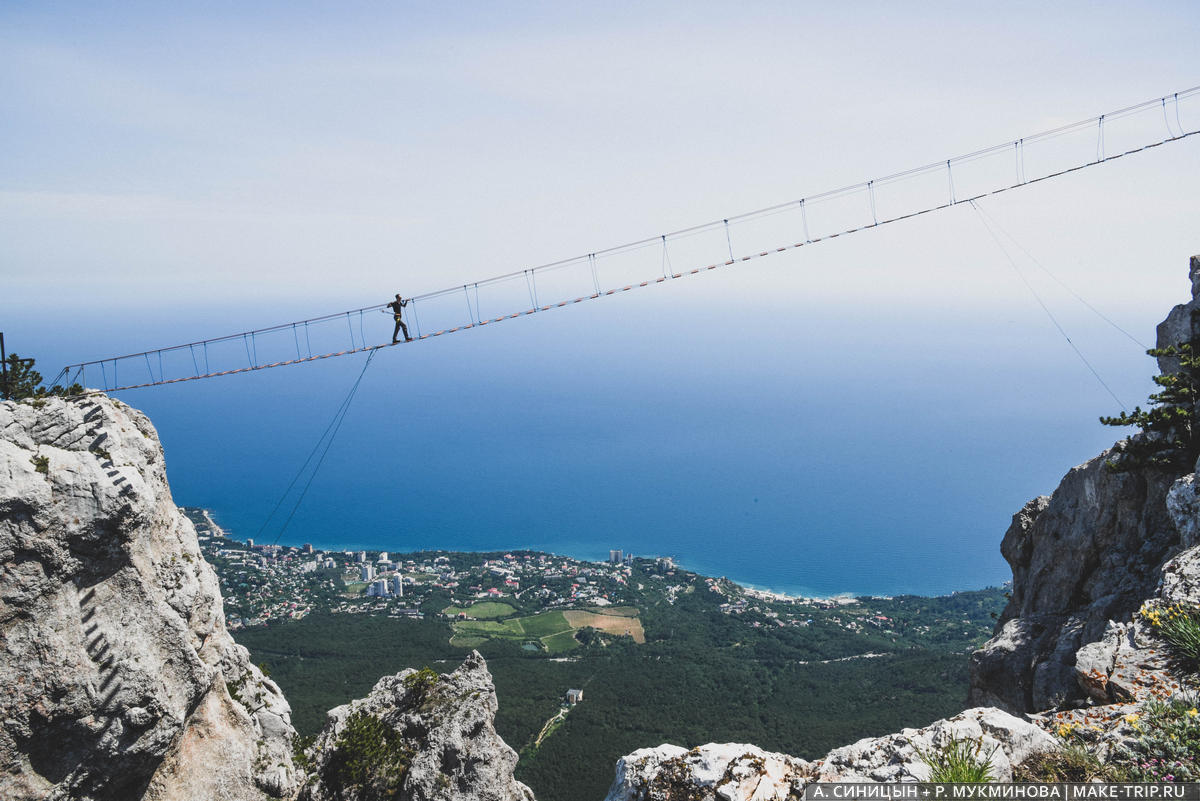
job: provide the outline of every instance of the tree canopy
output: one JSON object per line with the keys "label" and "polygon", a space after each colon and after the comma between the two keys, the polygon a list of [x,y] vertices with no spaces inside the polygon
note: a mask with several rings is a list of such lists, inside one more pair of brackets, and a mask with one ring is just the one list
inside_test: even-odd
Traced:
{"label": "tree canopy", "polygon": [[48,388],[43,385],[43,376],[34,368],[35,360],[31,358],[22,358],[16,353],[8,354],[5,363],[5,377],[0,384],[0,392],[4,399],[15,400],[53,396],[65,396],[83,393],[84,388],[77,383],[68,387],[56,386]]}
{"label": "tree canopy", "polygon": [[1190,470],[1200,455],[1200,426],[1197,419],[1197,401],[1200,396],[1200,337],[1186,343],[1147,350],[1150,357],[1177,357],[1179,365],[1176,371],[1157,375],[1152,379],[1162,390],[1149,395],[1150,408],[1135,407],[1133,411],[1100,418],[1101,424],[1115,426],[1138,426],[1142,435],[1133,437],[1125,444],[1122,457],[1109,465],[1118,470],[1147,466],[1168,470]]}

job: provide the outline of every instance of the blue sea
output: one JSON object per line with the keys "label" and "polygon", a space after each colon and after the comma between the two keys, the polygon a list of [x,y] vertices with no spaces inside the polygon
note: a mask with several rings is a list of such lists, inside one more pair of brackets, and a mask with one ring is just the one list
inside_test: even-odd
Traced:
{"label": "blue sea", "polygon": [[[1096,421],[1117,407],[1035,310],[961,309],[950,303],[831,310],[815,303],[730,303],[717,291],[701,288],[664,303],[655,289],[381,351],[371,365],[335,439],[285,530],[296,488],[275,518],[268,517],[331,421],[365,363],[362,356],[123,393],[120,399],[148,413],[162,438],[175,502],[208,508],[235,537],[327,548],[492,550],[530,548],[597,560],[616,547],[637,555],[671,555],[687,568],[763,588],[807,595],[941,593],[1000,584],[1012,577],[998,547],[1012,515],[1034,495],[1051,492],[1067,469],[1092,457],[1120,435]],[[65,362],[126,352],[265,322],[261,308],[224,308],[184,327],[175,313],[113,315],[102,344],[40,319],[10,321],[9,350],[32,340],[48,379]],[[1128,404],[1144,399],[1153,365],[1147,357],[1081,317],[1066,321],[1098,343],[1096,362]],[[378,340],[390,337],[390,319],[380,316]]]}

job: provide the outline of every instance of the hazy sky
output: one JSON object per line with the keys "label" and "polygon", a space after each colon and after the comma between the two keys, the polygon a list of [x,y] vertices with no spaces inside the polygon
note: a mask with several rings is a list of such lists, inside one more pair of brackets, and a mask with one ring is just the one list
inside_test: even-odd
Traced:
{"label": "hazy sky", "polygon": [[[787,201],[974,150],[1199,85],[1200,4],[1191,2],[921,3],[2,3],[0,11],[0,319],[11,349],[35,353],[49,378],[61,364],[208,337],[422,293]],[[602,454],[614,499],[680,476],[662,475],[693,459],[724,467],[674,498],[703,524],[705,501],[741,462],[747,494],[774,474],[796,478],[838,449],[823,483],[838,486],[859,511],[888,504],[901,531],[928,526],[933,502],[959,504],[928,553],[941,553],[962,521],[978,520],[991,572],[1007,515],[1114,436],[1094,423],[1116,405],[1065,343],[968,206],[960,207],[756,262],[498,327],[383,353],[347,455],[377,445],[421,466],[423,488],[459,486],[466,497],[501,491],[524,511],[551,500],[528,489],[547,477],[601,488],[606,480],[539,451],[541,419],[569,417],[559,434],[595,425],[593,449],[616,408],[622,420],[673,419],[675,428],[652,442],[663,464],[639,474],[635,439]],[[1170,306],[1187,298],[1187,257],[1200,251],[1200,136],[985,201],[983,208],[1058,278],[1146,344]],[[357,363],[296,368],[295,376],[218,379],[205,390],[136,392],[125,399],[151,412],[173,456],[173,482],[186,503],[269,504],[280,487],[247,488],[263,471],[237,473],[238,461],[301,459],[359,367]],[[1151,364],[1136,345],[1094,316],[1014,248],[1023,269],[1079,347],[1127,405],[1144,400]],[[533,447],[526,484],[460,472],[462,459],[488,459],[515,445]],[[735,253],[797,240],[800,222],[794,215],[731,230]],[[1173,109],[1108,129],[1107,153],[1176,124]],[[676,270],[725,257],[721,237],[670,251]],[[419,454],[386,427],[398,408],[425,421]],[[882,210],[944,188],[935,183],[879,190]],[[1095,155],[1096,135],[1056,141],[1056,156],[1084,160]],[[228,469],[229,496],[204,497],[212,458]],[[798,525],[808,498],[776,505],[769,525]],[[260,442],[246,425],[253,404],[278,427]],[[1200,95],[1179,109],[1184,129],[1200,129]],[[452,442],[438,432],[470,430],[485,440]],[[934,471],[942,485],[922,491],[918,468]],[[430,507],[421,514],[446,531],[455,526]],[[513,423],[512,439],[488,440],[488,431]],[[631,531],[642,510],[612,523]],[[649,278],[662,254],[646,251]]]}
{"label": "hazy sky", "polygon": [[[37,308],[164,305],[224,304],[261,299],[263,324],[384,298],[396,287],[419,293],[784,201],[976,149],[1198,84],[1195,54],[1200,8],[1193,3],[954,3],[288,4],[8,3],[0,11],[0,257],[11,298]],[[1031,190],[993,204],[1026,245],[1078,281],[1129,277],[1155,263],[1177,278],[1179,259],[1196,248],[1197,144],[1191,142],[1057,187]],[[938,247],[914,253],[901,232],[874,235],[874,247],[850,255],[827,248],[790,259],[792,290],[814,277],[831,297],[851,302],[865,290],[840,274],[879,260],[917,286],[944,285],[935,258],[958,263],[966,251],[988,250],[977,222],[962,214],[940,218]],[[963,276],[960,292],[979,290],[977,277]],[[762,298],[760,287],[746,286],[746,302]]]}

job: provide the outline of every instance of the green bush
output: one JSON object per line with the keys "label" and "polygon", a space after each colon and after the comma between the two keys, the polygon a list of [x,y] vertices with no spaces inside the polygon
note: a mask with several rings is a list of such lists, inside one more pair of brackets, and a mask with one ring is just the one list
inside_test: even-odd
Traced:
{"label": "green bush", "polygon": [[307,751],[314,743],[316,739],[316,734],[310,734],[304,735],[298,734],[294,737],[292,744],[292,750],[293,762],[298,771],[306,774],[312,770],[312,766]]}
{"label": "green bush", "polygon": [[1139,734],[1132,747],[1126,748],[1115,755],[1115,761],[1124,766],[1128,772],[1128,782],[1200,782],[1200,713],[1194,700],[1175,699],[1168,702],[1150,701],[1143,716],[1130,715],[1125,718]]}
{"label": "green bush", "polygon": [[1073,726],[1059,727],[1063,741],[1058,749],[1034,754],[1015,767],[1013,781],[1020,782],[1062,783],[1085,783],[1095,781],[1119,782],[1129,780],[1122,766],[1115,763],[1104,763],[1079,736]]}
{"label": "green bush", "polygon": [[46,456],[35,456],[31,458],[31,462],[33,465],[36,472],[48,475],[49,467],[49,458]]}
{"label": "green bush", "polygon": [[982,738],[978,739],[951,737],[949,741],[936,750],[919,752],[921,759],[930,769],[929,781],[937,783],[985,783],[993,780],[991,764],[991,758],[995,751],[995,747],[983,754]]}
{"label": "green bush", "polygon": [[334,799],[367,797],[378,798],[395,798],[399,795],[414,752],[405,747],[399,734],[383,721],[363,712],[351,714],[335,745],[333,754],[326,766],[322,778]]}
{"label": "green bush", "polygon": [[424,701],[439,679],[439,674],[427,666],[403,678],[404,685],[414,696],[418,705]]}

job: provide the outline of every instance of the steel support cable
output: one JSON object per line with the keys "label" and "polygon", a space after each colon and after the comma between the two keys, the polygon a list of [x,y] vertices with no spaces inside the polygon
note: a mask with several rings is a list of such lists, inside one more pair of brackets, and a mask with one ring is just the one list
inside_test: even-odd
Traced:
{"label": "steel support cable", "polygon": [[[693,274],[738,262],[745,261],[857,232],[948,208],[955,204],[977,200],[1058,177],[1149,150],[1165,144],[1181,141],[1200,133],[1197,129],[1172,138],[1150,143],[1106,157],[1099,161],[1090,161],[1008,186],[1003,186],[979,193],[969,198],[955,199],[951,202],[927,207],[893,217],[813,238],[806,236],[805,241],[729,260],[723,264],[714,264],[669,277]],[[545,306],[538,305],[536,290],[536,270],[544,267],[523,270],[534,307],[526,311],[508,315],[502,315],[492,320],[445,329],[418,337],[424,339],[456,332],[488,323],[517,317],[548,309],[629,290],[636,287],[644,287],[651,283],[661,283],[666,277],[638,283],[592,295]],[[219,371],[211,371],[204,374],[168,379],[162,381],[111,387],[107,391],[117,391],[201,379],[322,359],[389,346],[387,344],[351,348],[340,352],[311,355],[311,344],[308,358],[275,362],[270,364]],[[68,368],[81,368],[87,365],[102,365],[102,361],[116,361],[141,355],[141,353],[107,359],[69,365]],[[306,338],[308,323],[348,315],[350,311],[301,322],[306,325]],[[226,337],[194,343],[204,345],[206,350],[208,342],[218,342],[244,335],[230,335]],[[291,323],[246,333],[262,333],[289,327]],[[168,352],[191,345],[183,345],[146,352]],[[657,239],[647,240],[650,244],[661,240]],[[803,200],[799,204],[802,210],[805,204]],[[364,309],[377,309],[381,307],[373,306]],[[458,287],[451,291],[458,292],[462,287]],[[431,297],[433,293],[419,297]],[[484,285],[490,281],[480,281]],[[550,266],[563,266],[562,263]],[[945,166],[944,161],[939,167]]]}
{"label": "steel support cable", "polygon": [[[335,415],[329,426],[318,441],[317,448],[324,439],[325,445],[301,492],[279,532],[271,543],[275,545],[286,531],[313,482],[348,413],[349,409],[377,350],[370,351],[362,370]],[[290,491],[312,457],[311,452],[309,457],[282,497],[280,503]],[[268,519],[274,515],[274,509]]]}
{"label": "steel support cable", "polygon": [[1075,344],[1016,263],[1008,251],[992,229],[978,207],[977,202],[973,198],[969,203],[976,211],[981,223],[1021,281],[1033,296],[1040,307],[1071,348],[1104,389],[1117,403],[1125,411],[1129,411],[1124,403],[1120,400],[1091,363]]}
{"label": "steel support cable", "polygon": [[1034,256],[999,223],[981,207],[976,204],[975,208],[992,226],[1001,233],[1027,257],[1074,298],[1105,322],[1142,349],[1146,350],[1150,347],[1139,340],[1118,324],[1100,311],[1070,287]]}
{"label": "steel support cable", "polygon": [[596,294],[599,294],[601,290],[596,262],[594,254],[589,254],[588,258],[588,262],[592,279],[593,287]]}
{"label": "steel support cable", "polygon": [[414,301],[410,301],[412,318],[414,324],[414,328],[419,338],[421,335],[421,329],[419,321],[419,317],[417,311],[417,303]]}

